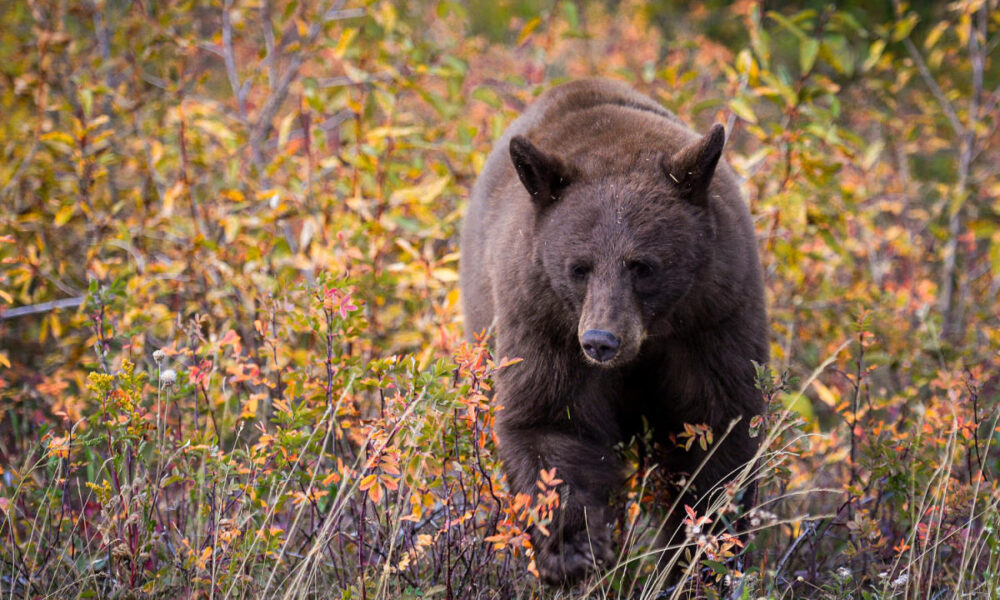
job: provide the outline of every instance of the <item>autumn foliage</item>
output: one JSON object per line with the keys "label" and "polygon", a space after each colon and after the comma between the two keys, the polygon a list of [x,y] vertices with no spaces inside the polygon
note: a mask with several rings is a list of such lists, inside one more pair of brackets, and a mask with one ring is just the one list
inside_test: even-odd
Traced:
{"label": "autumn foliage", "polygon": [[[14,598],[472,598],[563,597],[1000,598],[1000,375],[1000,121],[1000,7],[988,0],[932,4],[794,2],[775,12],[757,2],[426,2],[254,0],[72,3],[37,0],[5,3],[0,46],[0,594]],[[760,458],[758,507],[746,515],[724,500],[710,507],[683,507],[688,545],[675,554],[686,581],[669,588],[645,552],[659,525],[649,506],[671,502],[639,441],[620,449],[633,470],[618,531],[619,563],[572,590],[546,590],[533,574],[530,526],[541,535],[559,512],[559,473],[542,471],[535,497],[509,495],[495,450],[491,377],[520,358],[489,355],[485,342],[464,344],[458,307],[456,234],[469,189],[496,136],[540,90],[568,78],[597,74],[625,79],[701,130],[718,121],[731,133],[725,156],[742,179],[758,231],[772,324],[771,365],[758,367],[758,384],[770,413],[751,425],[766,442]],[[721,434],[692,422],[678,445],[709,447]]]}

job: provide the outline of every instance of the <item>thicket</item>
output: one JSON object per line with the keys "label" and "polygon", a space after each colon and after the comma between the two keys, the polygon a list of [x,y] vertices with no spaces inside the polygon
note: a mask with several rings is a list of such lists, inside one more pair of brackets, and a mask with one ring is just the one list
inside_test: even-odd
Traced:
{"label": "thicket", "polygon": [[[994,0],[966,0],[911,8],[900,2],[783,5],[558,1],[500,3],[249,0],[151,2],[12,0],[0,3],[0,536],[0,594],[10,598],[496,598],[535,597],[1000,598],[1000,389],[1000,195],[998,135],[1000,12]],[[769,400],[759,508],[745,518],[752,530],[745,549],[725,534],[727,506],[692,514],[687,583],[665,589],[643,552],[657,523],[649,510],[655,473],[627,446],[634,467],[617,566],[572,590],[545,590],[533,576],[527,524],[546,526],[557,510],[558,473],[542,473],[536,498],[509,496],[495,452],[490,376],[519,357],[491,357],[483,344],[463,344],[458,306],[456,233],[469,189],[494,139],[533,97],[559,80],[597,74],[625,79],[701,130],[722,121],[731,135],[725,155],[740,176],[757,225],[773,329],[771,366],[760,369],[760,391]],[[691,441],[708,441],[693,423]]]}

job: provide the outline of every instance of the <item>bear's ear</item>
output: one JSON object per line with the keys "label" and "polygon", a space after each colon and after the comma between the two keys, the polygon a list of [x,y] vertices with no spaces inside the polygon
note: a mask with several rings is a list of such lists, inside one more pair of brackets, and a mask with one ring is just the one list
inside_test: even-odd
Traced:
{"label": "bear's ear", "polygon": [[523,136],[518,135],[512,138],[509,145],[509,152],[516,171],[522,183],[530,194],[534,203],[540,208],[545,208],[556,201],[562,191],[570,182],[570,171],[558,158],[547,155],[537,148]]}
{"label": "bear's ear", "polygon": [[725,144],[725,130],[721,124],[715,124],[705,136],[681,149],[672,155],[664,157],[661,164],[669,184],[673,184],[681,195],[697,206],[706,206],[708,201],[708,188]]}

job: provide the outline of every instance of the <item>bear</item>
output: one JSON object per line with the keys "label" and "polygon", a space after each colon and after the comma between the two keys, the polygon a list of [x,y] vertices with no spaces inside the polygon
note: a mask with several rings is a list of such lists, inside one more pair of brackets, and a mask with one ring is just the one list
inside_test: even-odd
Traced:
{"label": "bear", "polygon": [[[522,360],[498,371],[494,384],[498,449],[510,490],[534,495],[540,470],[556,468],[561,504],[547,536],[531,532],[537,569],[545,582],[568,585],[614,559],[612,530],[621,509],[614,501],[627,476],[619,447],[648,428],[659,451],[656,462],[669,473],[691,475],[683,505],[729,481],[753,461],[759,444],[749,422],[764,411],[763,398],[755,386],[755,363],[767,363],[769,343],[762,272],[750,210],[739,189],[736,175],[721,157],[725,141],[724,126],[716,124],[702,137],[683,124],[675,115],[622,81],[583,78],[544,91],[506,130],[491,151],[473,187],[461,231],[460,286],[467,339],[489,332],[493,354]],[[714,432],[715,444],[705,453],[696,444],[688,452],[676,442],[684,424],[707,424]],[[682,514],[667,515],[667,537],[681,530]],[[742,504],[748,509],[756,486],[751,482],[743,489]]]}

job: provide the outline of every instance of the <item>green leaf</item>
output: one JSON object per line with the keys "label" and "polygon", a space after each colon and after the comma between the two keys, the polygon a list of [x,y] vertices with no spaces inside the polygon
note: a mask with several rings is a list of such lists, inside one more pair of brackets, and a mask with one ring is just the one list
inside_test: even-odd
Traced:
{"label": "green leaf", "polygon": [[472,98],[479,100],[487,104],[494,109],[498,109],[502,106],[502,102],[496,92],[491,88],[485,86],[481,86],[473,90],[472,94]]}
{"label": "green leaf", "polygon": [[894,24],[892,32],[892,39],[895,43],[901,41],[909,36],[918,22],[918,15],[910,13],[910,15]]}
{"label": "green leaf", "polygon": [[994,277],[1000,277],[1000,233],[993,235],[989,248],[989,259]]}
{"label": "green leaf", "polygon": [[813,67],[820,48],[820,42],[812,38],[807,38],[801,43],[799,49],[799,56],[800,66],[802,74],[806,74],[810,72]]}
{"label": "green leaf", "polygon": [[776,11],[768,11],[767,16],[774,20],[801,40],[805,40],[809,37],[804,30],[796,24]]}
{"label": "green leaf", "polygon": [[702,565],[709,568],[716,573],[723,576],[728,575],[730,572],[726,565],[720,561],[710,560],[702,560]]}

